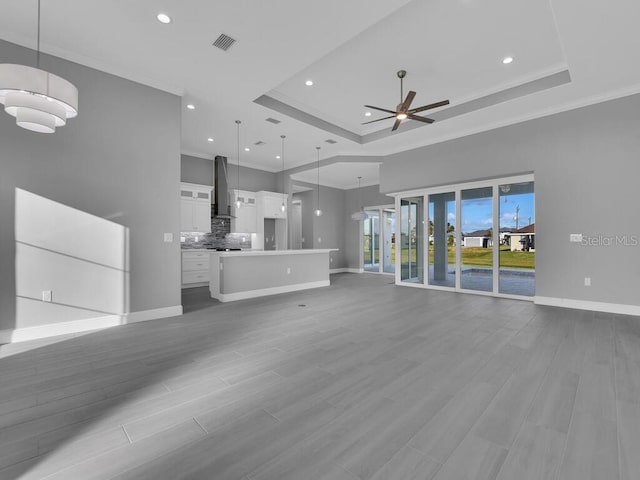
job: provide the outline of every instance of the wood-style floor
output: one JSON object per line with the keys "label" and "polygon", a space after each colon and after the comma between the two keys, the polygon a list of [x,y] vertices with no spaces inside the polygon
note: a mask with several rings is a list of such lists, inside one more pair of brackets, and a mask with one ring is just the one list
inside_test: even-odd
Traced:
{"label": "wood-style floor", "polygon": [[390,276],[334,274],[330,288],[218,305],[190,291],[190,311],[183,316],[114,328],[55,342],[48,341],[9,345],[0,347],[0,479],[83,479],[99,478],[139,479],[336,480],[472,480],[501,479],[615,480],[640,478],[640,319],[539,306],[526,302],[393,286]]}

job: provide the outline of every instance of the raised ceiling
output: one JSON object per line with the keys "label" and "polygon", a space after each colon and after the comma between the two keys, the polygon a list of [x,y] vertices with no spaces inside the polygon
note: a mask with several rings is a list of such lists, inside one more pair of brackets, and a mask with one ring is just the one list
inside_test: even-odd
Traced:
{"label": "raised ceiling", "polygon": [[[382,156],[640,91],[640,64],[632,57],[640,48],[640,29],[635,25],[640,13],[638,0],[483,0],[348,0],[253,2],[246,0],[229,2],[161,0],[46,0],[42,2],[42,49],[46,52],[183,96],[182,123],[182,152],[207,157],[219,154],[235,158],[235,119],[242,119],[241,142],[252,150],[242,154],[242,165],[274,172],[282,169],[280,135],[286,135],[286,167],[315,166],[316,146],[322,146],[322,158],[353,156]],[[366,103],[393,109],[401,97],[396,71],[406,69],[405,91],[416,90],[415,106],[449,98],[451,105],[433,112],[434,125],[405,122],[396,133],[390,134],[392,119],[362,127],[363,122],[379,116],[364,117]],[[0,38],[33,48],[35,44],[37,0],[0,0]],[[238,40],[226,53],[211,45],[223,33]],[[155,19],[158,12],[170,14],[172,22],[166,26]],[[515,58],[511,65],[501,63],[506,55]],[[281,120],[280,124],[267,123],[266,118]],[[195,110],[186,110],[187,103],[195,104]],[[342,175],[337,167],[332,169],[337,178]],[[305,86],[306,79],[313,80],[314,86]]]}

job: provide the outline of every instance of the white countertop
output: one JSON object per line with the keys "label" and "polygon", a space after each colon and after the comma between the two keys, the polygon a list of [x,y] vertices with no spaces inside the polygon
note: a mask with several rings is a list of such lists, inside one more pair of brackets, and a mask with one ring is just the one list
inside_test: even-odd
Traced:
{"label": "white countertop", "polygon": [[236,256],[254,256],[277,255],[297,255],[327,253],[335,251],[339,251],[339,249],[307,249],[285,250],[251,250],[247,249],[238,251],[218,251],[214,249],[202,249],[190,248],[188,249],[182,249],[182,252],[206,252],[214,254],[218,254],[225,257]]}
{"label": "white countertop", "polygon": [[295,250],[254,250],[232,251],[211,251],[211,253],[218,254],[223,257],[248,256],[272,256],[295,255],[304,255],[324,253],[328,253],[334,251],[338,251],[338,249],[299,249]]}

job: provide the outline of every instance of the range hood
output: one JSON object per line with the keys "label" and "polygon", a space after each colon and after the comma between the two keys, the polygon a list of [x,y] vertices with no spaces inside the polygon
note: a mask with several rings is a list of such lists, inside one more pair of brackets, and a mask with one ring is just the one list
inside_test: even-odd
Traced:
{"label": "range hood", "polygon": [[214,163],[214,205],[212,211],[212,218],[224,218],[228,219],[233,218],[231,214],[230,208],[228,184],[227,161],[227,157],[221,156],[215,156]]}

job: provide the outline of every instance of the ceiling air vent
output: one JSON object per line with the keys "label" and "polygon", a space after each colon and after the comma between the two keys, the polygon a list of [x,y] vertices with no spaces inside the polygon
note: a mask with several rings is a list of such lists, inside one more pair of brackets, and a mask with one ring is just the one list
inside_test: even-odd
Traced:
{"label": "ceiling air vent", "polygon": [[223,33],[216,40],[212,45],[224,51],[228,51],[236,42],[236,40]]}
{"label": "ceiling air vent", "polygon": [[255,142],[254,145],[257,146],[265,145],[267,143],[265,142],[260,140],[260,141]]}
{"label": "ceiling air vent", "polygon": [[331,144],[335,144],[338,142],[332,139],[328,139],[324,141],[327,143]]}
{"label": "ceiling air vent", "polygon": [[274,124],[278,124],[282,122],[281,121],[271,117],[270,117],[266,119],[266,121]]}

